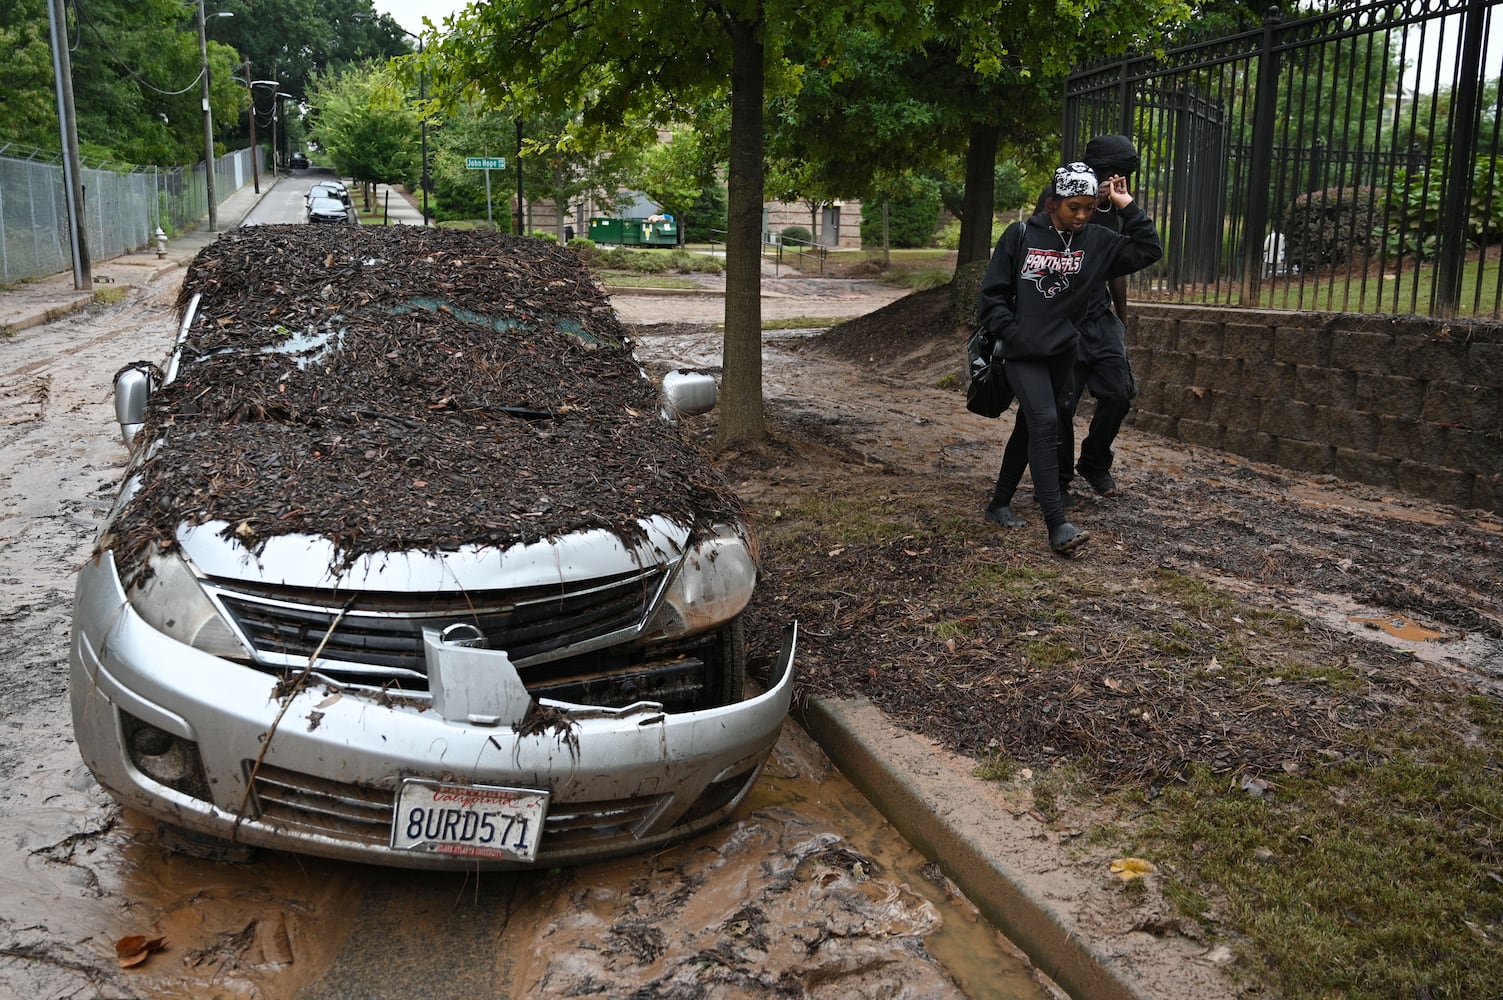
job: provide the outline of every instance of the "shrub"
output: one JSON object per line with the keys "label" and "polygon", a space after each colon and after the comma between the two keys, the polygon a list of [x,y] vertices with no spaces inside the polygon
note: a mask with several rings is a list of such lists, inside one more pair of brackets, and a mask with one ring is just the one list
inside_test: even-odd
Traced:
{"label": "shrub", "polygon": [[592,240],[586,237],[575,237],[567,242],[567,247],[577,251],[584,255],[589,256],[596,250],[597,244]]}
{"label": "shrub", "polygon": [[1286,265],[1306,272],[1348,264],[1363,266],[1376,255],[1380,245],[1381,233],[1377,228],[1381,218],[1382,190],[1365,186],[1329,188],[1304,194],[1294,200],[1283,213],[1282,223],[1286,246]]}
{"label": "shrub", "polygon": [[[927,186],[922,194],[908,199],[894,199],[889,202],[887,228],[889,245],[894,248],[911,248],[931,246],[938,228],[941,203],[939,185],[934,183]],[[880,248],[883,244],[883,215],[881,199],[865,204],[862,215],[861,228],[862,246]]]}
{"label": "shrub", "polygon": [[541,231],[535,230],[528,235],[532,238],[543,240],[552,243],[557,243],[557,234],[549,231]]}
{"label": "shrub", "polygon": [[808,228],[801,226],[787,226],[782,229],[780,234],[783,242],[798,245],[812,244],[814,241],[812,232]]}
{"label": "shrub", "polygon": [[[1439,222],[1442,210],[1442,185],[1436,179],[1443,175],[1444,165],[1431,163],[1428,185],[1425,170],[1400,171],[1394,179],[1392,190],[1401,192],[1390,206],[1390,228],[1382,234],[1387,252],[1394,255],[1412,254],[1421,259],[1431,258],[1437,249]],[[1472,244],[1480,244],[1496,232],[1503,215],[1503,186],[1497,183],[1495,172],[1500,165],[1496,157],[1480,158],[1474,165],[1468,202],[1467,237]]]}

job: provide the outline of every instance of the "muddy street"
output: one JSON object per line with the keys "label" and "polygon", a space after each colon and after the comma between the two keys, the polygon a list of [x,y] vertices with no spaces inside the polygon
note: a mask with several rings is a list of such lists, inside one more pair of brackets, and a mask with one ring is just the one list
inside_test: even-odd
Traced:
{"label": "muddy street", "polygon": [[[96,786],[72,745],[66,681],[71,585],[114,495],[125,458],[111,404],[112,375],[129,361],[163,359],[174,336],[176,280],[168,275],[113,306],[97,306],[0,342],[0,643],[7,667],[0,675],[0,764],[7,779],[0,795],[0,836],[7,856],[0,895],[0,994],[37,997],[341,997],[518,995],[766,995],[1044,998],[1050,992],[964,898],[902,841],[790,721],[758,787],[729,824],[671,849],[607,864],[515,875],[437,877],[263,853],[247,864],[215,863],[165,851],[144,819],[123,811]],[[831,315],[850,299],[800,304],[802,314]],[[135,936],[161,947],[125,949],[141,962],[117,955],[117,943]],[[693,340],[661,347],[676,355],[705,349]],[[661,315],[672,300],[656,299],[650,306]]]}

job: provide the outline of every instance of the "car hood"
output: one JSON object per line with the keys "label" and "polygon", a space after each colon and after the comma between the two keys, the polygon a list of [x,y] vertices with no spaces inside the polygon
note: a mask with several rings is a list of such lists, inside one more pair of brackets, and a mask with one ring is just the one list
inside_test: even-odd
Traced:
{"label": "car hood", "polygon": [[253,551],[236,541],[233,525],[222,522],[180,525],[177,536],[180,550],[200,572],[220,580],[259,586],[393,593],[477,592],[552,585],[634,572],[646,566],[670,564],[682,555],[691,535],[687,528],[661,516],[642,520],[637,538],[631,542],[612,532],[596,529],[509,547],[465,546],[452,551],[408,550],[364,554],[350,561],[328,537],[303,534],[280,535],[267,539]]}

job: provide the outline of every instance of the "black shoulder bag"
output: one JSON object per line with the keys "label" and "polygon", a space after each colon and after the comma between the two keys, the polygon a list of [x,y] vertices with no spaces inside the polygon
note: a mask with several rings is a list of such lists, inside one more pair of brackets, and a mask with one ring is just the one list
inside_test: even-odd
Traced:
{"label": "black shoulder bag", "polygon": [[[991,358],[996,340],[984,326],[979,326],[967,341],[967,371],[969,378],[966,403],[967,410],[989,418],[997,418],[1010,406],[1014,396],[1006,377],[1004,360]],[[1019,275],[1021,268],[1021,254],[1015,249]],[[1021,230],[1017,242],[1022,247]]]}
{"label": "black shoulder bag", "polygon": [[985,327],[978,327],[968,340],[967,347],[969,381],[967,389],[966,406],[970,411],[989,418],[997,418],[1009,407],[1013,399],[1013,393],[1006,377],[1004,360],[993,361],[991,357],[994,339]]}

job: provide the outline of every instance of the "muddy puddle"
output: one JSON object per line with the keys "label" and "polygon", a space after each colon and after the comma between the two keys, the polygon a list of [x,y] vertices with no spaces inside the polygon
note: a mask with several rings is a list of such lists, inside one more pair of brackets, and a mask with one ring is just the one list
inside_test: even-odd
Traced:
{"label": "muddy puddle", "polygon": [[483,874],[477,878],[397,873],[368,885],[353,932],[332,968],[305,997],[326,1000],[379,995],[475,996],[477,990],[514,996],[836,997],[978,997],[1041,1000],[1049,995],[1005,940],[939,878],[926,878],[924,861],[896,835],[791,722],[756,790],[731,822],[716,831],[658,853],[597,865],[518,876]]}

